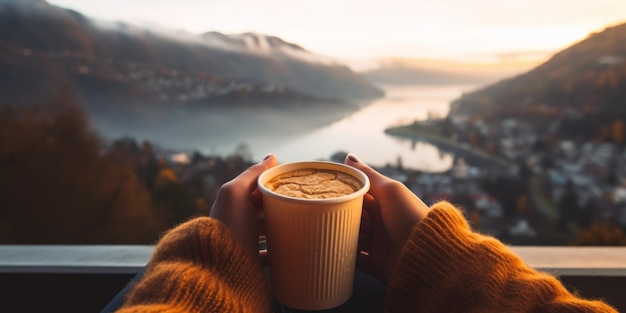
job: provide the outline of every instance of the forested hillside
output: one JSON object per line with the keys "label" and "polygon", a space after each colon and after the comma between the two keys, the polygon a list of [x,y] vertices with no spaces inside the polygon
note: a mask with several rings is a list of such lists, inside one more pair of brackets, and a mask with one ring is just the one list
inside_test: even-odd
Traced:
{"label": "forested hillside", "polygon": [[564,127],[563,131],[574,131],[586,136],[593,136],[601,128],[610,124],[617,119],[626,120],[626,24],[621,24],[590,35],[580,42],[571,46],[556,54],[547,62],[524,74],[489,86],[480,90],[466,94],[452,104],[451,115],[467,114],[487,119],[495,120],[507,117],[525,117],[545,121],[567,117],[576,121],[576,128],[572,125]]}

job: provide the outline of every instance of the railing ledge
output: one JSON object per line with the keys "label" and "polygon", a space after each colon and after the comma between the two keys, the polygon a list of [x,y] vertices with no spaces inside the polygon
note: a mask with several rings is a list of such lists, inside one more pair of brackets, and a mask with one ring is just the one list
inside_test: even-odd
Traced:
{"label": "railing ledge", "polygon": [[61,274],[83,273],[98,274],[131,274],[140,272],[149,260],[154,247],[149,245],[0,245],[0,273],[38,273]]}
{"label": "railing ledge", "polygon": [[[154,247],[150,245],[0,245],[0,273],[37,273],[60,274],[84,273],[95,274],[131,274],[140,272],[149,260]],[[530,246],[514,246],[510,248],[523,259],[531,267],[557,275],[564,276],[619,276],[626,277],[626,247],[598,247]]]}

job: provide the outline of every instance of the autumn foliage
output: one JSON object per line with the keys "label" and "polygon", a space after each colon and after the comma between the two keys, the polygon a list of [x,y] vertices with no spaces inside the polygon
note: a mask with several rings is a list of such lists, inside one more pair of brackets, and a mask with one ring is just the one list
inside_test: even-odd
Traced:
{"label": "autumn foliage", "polygon": [[158,154],[150,142],[138,143],[134,138],[103,139],[91,130],[88,117],[82,109],[76,105],[70,92],[60,92],[61,96],[46,104],[23,106],[0,106],[0,199],[0,244],[153,244],[167,229],[197,215],[208,215],[218,189],[223,183],[233,178],[251,165],[244,152],[229,157],[209,156],[194,152],[189,163],[179,164],[168,161],[167,154]]}
{"label": "autumn foliage", "polygon": [[583,229],[578,231],[575,238],[572,243],[573,245],[580,246],[626,246],[626,236],[621,227],[612,223],[599,223],[593,225],[587,229]]}
{"label": "autumn foliage", "polygon": [[152,243],[166,226],[162,218],[152,208],[150,193],[130,165],[103,154],[101,141],[89,128],[88,121],[84,113],[67,99],[59,99],[50,104],[23,108],[7,107],[0,109],[0,226],[0,243],[40,244],[57,243]]}

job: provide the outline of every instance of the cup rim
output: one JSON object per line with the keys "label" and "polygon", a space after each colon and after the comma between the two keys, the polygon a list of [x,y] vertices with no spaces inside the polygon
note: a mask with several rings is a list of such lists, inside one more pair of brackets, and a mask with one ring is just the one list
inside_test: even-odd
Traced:
{"label": "cup rim", "polygon": [[[283,200],[284,201],[302,203],[326,203],[324,204],[345,202],[362,196],[369,191],[370,185],[369,179],[363,171],[348,165],[340,163],[327,161],[297,161],[280,164],[264,171],[259,176],[257,180],[258,189],[265,195]],[[350,194],[337,197],[321,199],[297,198],[277,193],[268,189],[264,183],[273,177],[300,168],[316,168],[336,170],[349,174],[360,180],[364,184],[360,189]]]}

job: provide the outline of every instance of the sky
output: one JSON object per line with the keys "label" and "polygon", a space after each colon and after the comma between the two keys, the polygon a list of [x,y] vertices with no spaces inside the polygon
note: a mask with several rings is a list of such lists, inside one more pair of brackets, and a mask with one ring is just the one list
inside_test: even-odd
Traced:
{"label": "sky", "polygon": [[426,59],[444,59],[474,62],[513,62],[528,60],[544,60],[552,54],[584,38],[591,32],[600,31],[606,27],[626,22],[626,1],[622,0],[374,0],[109,0],[47,0],[51,4],[76,10],[88,16],[110,21],[122,21],[141,26],[160,27],[200,34],[209,31],[218,31],[226,34],[252,32],[277,36],[317,53],[357,66],[366,66],[373,60],[385,57],[396,57]]}

